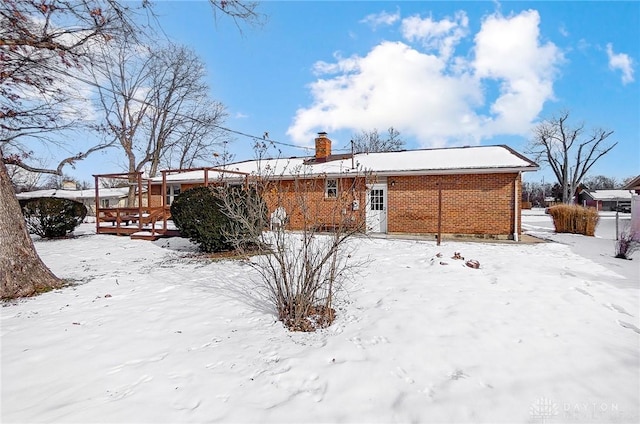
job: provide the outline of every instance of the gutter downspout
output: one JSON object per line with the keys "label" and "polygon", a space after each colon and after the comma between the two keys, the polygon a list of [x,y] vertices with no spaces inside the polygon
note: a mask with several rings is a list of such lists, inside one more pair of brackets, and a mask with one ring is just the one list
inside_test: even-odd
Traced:
{"label": "gutter downspout", "polygon": [[517,177],[514,181],[514,227],[513,240],[518,243],[519,239],[518,215],[519,210],[518,205],[519,205],[518,198],[518,182],[521,178],[521,171],[517,173]]}

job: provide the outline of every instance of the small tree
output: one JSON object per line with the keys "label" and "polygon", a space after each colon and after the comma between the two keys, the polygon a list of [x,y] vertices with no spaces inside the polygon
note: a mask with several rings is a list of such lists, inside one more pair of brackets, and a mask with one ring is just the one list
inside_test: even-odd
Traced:
{"label": "small tree", "polygon": [[[250,197],[248,204],[240,202],[223,189],[218,188],[223,205],[223,211],[237,225],[229,229],[228,238],[239,250],[248,245],[247,236],[258,240],[257,251],[246,253],[258,253],[249,263],[258,273],[257,285],[286,327],[293,331],[311,331],[329,326],[335,318],[334,298],[344,282],[364,264],[353,259],[353,246],[348,242],[356,235],[364,232],[364,204],[365,175],[361,173],[338,179],[340,187],[335,199],[327,202],[324,197],[325,179],[305,174],[302,169],[294,170],[290,176],[274,175],[273,170],[263,169],[259,176],[250,181],[250,188],[258,195]],[[264,231],[264,205],[265,201],[271,211],[271,231]],[[354,208],[354,200],[363,206]],[[288,231],[294,226],[297,231]]]}
{"label": "small tree", "polygon": [[354,135],[352,140],[354,152],[359,153],[369,153],[391,151],[398,151],[402,150],[406,142],[400,138],[400,133],[393,127],[389,127],[386,136],[380,135],[377,129],[374,129],[370,131],[362,130],[360,134]]}
{"label": "small tree", "polygon": [[631,257],[636,251],[640,250],[640,234],[636,232],[629,228],[626,228],[620,233],[616,242],[615,251],[615,257],[622,259],[631,259]]}
{"label": "small tree", "polygon": [[569,111],[563,111],[560,115],[543,121],[536,126],[533,131],[533,136],[529,146],[529,153],[534,154],[537,160],[547,163],[551,167],[562,190],[562,203],[571,203],[578,185],[596,162],[615,147],[618,143],[608,144],[607,139],[614,132],[602,129],[593,129],[589,135],[585,135],[585,128],[584,123],[573,127],[568,123],[569,117]]}
{"label": "small tree", "polygon": [[84,204],[69,199],[59,198],[38,198],[27,200],[22,203],[22,210],[26,220],[29,232],[48,239],[66,237],[80,225],[86,216],[87,210]]}

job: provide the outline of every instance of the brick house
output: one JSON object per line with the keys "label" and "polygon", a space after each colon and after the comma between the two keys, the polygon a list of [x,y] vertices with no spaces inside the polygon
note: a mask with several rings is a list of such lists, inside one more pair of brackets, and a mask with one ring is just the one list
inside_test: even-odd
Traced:
{"label": "brick house", "polygon": [[630,190],[590,190],[582,188],[576,196],[577,198],[577,203],[586,207],[591,207],[595,208],[599,211],[603,211],[630,210],[632,196]]}
{"label": "brick house", "polygon": [[332,154],[331,142],[326,133],[319,133],[315,141],[315,155],[311,157],[254,160],[228,164],[221,168],[186,171],[163,171],[161,176],[152,180],[150,188],[150,206],[167,206],[181,192],[194,186],[206,184],[250,184],[258,179],[267,179],[270,185],[264,196],[271,212],[281,206],[285,211],[290,229],[300,229],[312,218],[316,227],[328,229],[346,223],[357,226],[370,233],[409,234],[446,237],[467,236],[491,239],[518,239],[521,232],[521,172],[537,171],[538,165],[506,146],[484,146],[351,154]]}

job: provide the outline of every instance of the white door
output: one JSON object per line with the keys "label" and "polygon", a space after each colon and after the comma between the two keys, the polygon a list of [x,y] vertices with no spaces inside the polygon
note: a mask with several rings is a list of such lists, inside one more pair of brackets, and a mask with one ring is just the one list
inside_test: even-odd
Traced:
{"label": "white door", "polygon": [[387,203],[386,184],[375,184],[370,186],[368,192],[366,219],[367,232],[378,233],[387,233]]}

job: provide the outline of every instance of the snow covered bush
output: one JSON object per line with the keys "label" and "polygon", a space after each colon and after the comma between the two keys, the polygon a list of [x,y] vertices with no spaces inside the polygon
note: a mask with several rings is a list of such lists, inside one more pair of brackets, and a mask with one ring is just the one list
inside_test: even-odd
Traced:
{"label": "snow covered bush", "polygon": [[[171,205],[171,213],[173,221],[182,234],[198,245],[203,252],[216,252],[238,248],[241,245],[253,245],[256,239],[255,234],[247,234],[246,229],[250,227],[241,222],[235,222],[235,218],[239,219],[248,214],[246,208],[249,203],[246,199],[252,194],[239,188],[213,187],[195,187],[180,194]],[[236,217],[229,217],[221,209],[223,204],[221,199],[222,195],[227,196],[235,201],[241,213]],[[263,219],[254,225],[264,227],[267,218]],[[231,233],[237,236],[232,239],[228,238]]]}
{"label": "snow covered bush", "polygon": [[567,233],[580,234],[590,236],[594,236],[596,227],[599,219],[598,211],[594,208],[587,208],[577,205],[572,205],[562,204],[548,208],[549,213],[552,217],[556,233]]}
{"label": "snow covered bush", "polygon": [[623,259],[631,259],[632,254],[639,250],[640,250],[640,234],[628,228],[620,233],[616,242],[615,251],[615,257]]}
{"label": "snow covered bush", "polygon": [[40,236],[44,238],[57,238],[64,237],[71,233],[84,219],[87,213],[86,207],[81,203],[69,199],[57,198],[38,198],[36,199],[31,199],[21,202],[22,211],[25,218],[29,232]]}

